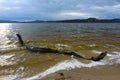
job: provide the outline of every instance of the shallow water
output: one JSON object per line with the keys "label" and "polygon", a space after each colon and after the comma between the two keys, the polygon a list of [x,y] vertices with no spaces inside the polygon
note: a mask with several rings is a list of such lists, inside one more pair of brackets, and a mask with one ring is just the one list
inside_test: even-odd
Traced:
{"label": "shallow water", "polygon": [[[119,65],[120,63],[120,35],[119,37],[120,32],[120,28],[119,23],[91,23],[0,23],[0,80],[30,80],[41,79],[49,75],[58,71],[65,70],[69,70],[78,68],[81,69],[85,67],[88,68],[94,68],[98,66],[112,66]],[[14,34],[19,33],[20,33],[26,43],[33,46],[44,47],[60,50],[67,51],[72,51],[76,52],[81,55],[88,57],[94,56],[101,53],[103,51],[108,51],[109,54],[105,58],[105,59],[99,62],[88,61],[80,59],[76,59],[71,56],[62,55],[58,54],[46,53],[37,53],[31,52],[24,50],[19,44],[16,35]],[[115,74],[113,73],[113,75],[117,75]]]}

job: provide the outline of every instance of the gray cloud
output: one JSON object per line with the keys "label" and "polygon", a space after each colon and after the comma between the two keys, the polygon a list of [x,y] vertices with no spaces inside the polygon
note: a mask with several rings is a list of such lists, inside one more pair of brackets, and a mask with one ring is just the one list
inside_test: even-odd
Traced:
{"label": "gray cloud", "polygon": [[0,0],[0,18],[3,19],[12,19],[16,20],[31,19],[29,20],[38,19],[48,20],[63,19],[73,19],[93,17],[102,18],[120,18],[120,0]]}

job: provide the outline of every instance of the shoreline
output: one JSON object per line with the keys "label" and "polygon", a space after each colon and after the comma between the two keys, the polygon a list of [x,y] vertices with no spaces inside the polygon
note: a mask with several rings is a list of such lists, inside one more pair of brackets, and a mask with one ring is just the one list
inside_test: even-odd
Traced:
{"label": "shoreline", "polygon": [[[45,77],[44,77],[41,79],[39,80],[119,80],[120,78],[119,73],[120,75],[119,68],[120,70],[119,66],[113,66],[115,65],[111,66],[100,66],[92,68],[84,68],[78,69],[80,68],[70,70],[68,71],[59,71],[55,73],[49,75]],[[62,76],[58,73],[62,73],[65,75],[63,76]]]}

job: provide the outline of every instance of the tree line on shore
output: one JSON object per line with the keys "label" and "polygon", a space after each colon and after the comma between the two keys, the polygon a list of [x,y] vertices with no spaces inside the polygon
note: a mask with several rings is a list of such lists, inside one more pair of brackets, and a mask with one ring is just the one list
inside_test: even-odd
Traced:
{"label": "tree line on shore", "polygon": [[86,19],[72,19],[66,20],[68,19],[64,20],[54,20],[50,21],[38,20],[33,20],[29,21],[28,19],[28,21],[24,20],[22,21],[18,21],[4,20],[0,20],[0,23],[120,23],[120,19],[101,19],[93,18],[90,18]]}

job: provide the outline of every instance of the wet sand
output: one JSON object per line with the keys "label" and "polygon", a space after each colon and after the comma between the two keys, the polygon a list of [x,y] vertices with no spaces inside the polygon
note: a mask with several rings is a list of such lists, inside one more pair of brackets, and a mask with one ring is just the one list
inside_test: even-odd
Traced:
{"label": "wet sand", "polygon": [[[39,80],[119,80],[120,78],[120,70],[119,72],[120,68],[120,65],[113,65],[111,66],[103,66],[105,67],[101,66],[100,66],[92,68],[86,68],[74,69],[67,71],[61,71],[51,74],[47,76],[42,79]],[[63,75],[59,75],[62,73],[63,73]]]}
{"label": "wet sand", "polygon": [[[16,44],[18,47],[15,49],[1,52],[0,55],[1,57],[6,56],[0,61],[2,62],[6,62],[1,65],[0,66],[0,79],[3,80],[7,80],[5,79],[12,80],[58,80],[119,80],[120,78],[120,73],[119,69],[120,65],[120,49],[119,51],[120,45],[119,47],[120,42],[120,38],[109,36],[107,35],[106,37],[105,35],[101,37],[103,38],[96,36],[75,36],[63,37],[65,36],[57,37],[35,37],[31,36],[29,39],[24,41],[29,45],[41,47],[45,47],[59,50],[70,51],[74,51],[81,55],[86,56],[84,57],[89,57],[98,55],[100,52],[104,51],[108,51],[109,55],[107,55],[103,61],[98,63],[85,60],[81,59],[75,59],[75,60],[70,56],[57,54],[47,53],[46,54],[42,53],[36,53],[27,51],[20,47],[18,41]],[[60,73],[63,73],[62,77],[61,75],[60,77]],[[33,78],[34,76],[35,78],[35,79]],[[30,78],[32,77],[33,79]]]}
{"label": "wet sand", "polygon": [[[60,70],[60,71],[56,71],[55,73],[52,73],[47,75],[39,80],[119,80],[120,79],[120,72],[119,69],[120,69],[120,66],[118,62],[117,64],[116,63],[111,65],[97,66],[91,68],[87,68],[87,67],[85,68],[83,67],[83,68],[75,68],[75,69],[71,69],[71,70]],[[48,43],[53,43],[53,44],[56,44],[56,43],[62,43],[62,44],[67,43],[69,46],[72,46],[72,47],[70,47],[70,50],[76,51],[78,54],[86,56],[86,57],[91,57],[91,56],[94,56],[98,54],[93,54],[96,49],[96,51],[104,51],[107,50],[109,53],[113,53],[114,51],[118,51],[119,52],[119,49],[115,48],[115,45],[116,47],[119,47],[119,37],[117,42],[117,39],[114,41],[113,40],[109,39],[110,37],[108,36],[106,37],[105,35],[102,39],[98,37],[95,37],[95,36],[91,38],[91,37],[89,37],[87,36],[87,37],[76,37],[75,35],[74,37],[69,37],[69,38],[67,37],[67,38],[62,38],[61,39],[59,38],[58,40],[57,38],[54,38],[54,40],[53,39],[49,39]],[[58,56],[56,57],[56,62],[52,64],[54,66],[56,64],[62,61],[71,59],[71,57],[65,55],[55,55],[55,56],[52,56],[52,59],[53,59],[53,57]],[[90,63],[90,61],[87,61],[87,60],[78,59],[78,61],[82,62],[82,63]],[[64,48],[64,45],[63,46],[59,46],[59,49],[63,50],[62,49],[65,50],[65,49],[68,49],[69,50],[69,48],[67,47]],[[44,44],[44,42],[46,42],[47,39],[45,40],[45,37],[44,40],[41,40],[42,44]],[[49,47],[56,49],[57,48],[49,45],[48,45]],[[48,64],[50,63],[51,64],[51,61],[54,62],[54,60],[51,60],[50,62],[46,62]],[[60,73],[63,73],[63,75],[61,76]],[[108,39],[107,42],[106,39]],[[65,58],[62,58],[62,56]],[[114,60],[113,60],[113,63],[114,63]],[[41,71],[42,72],[46,70]],[[48,69],[51,68],[49,67]],[[112,62],[112,60],[110,62]],[[100,41],[98,42],[98,41]],[[94,45],[94,44],[96,44]],[[51,67],[53,67],[51,66]],[[46,69],[47,70],[47,68]],[[89,38],[89,39],[88,38]],[[90,42],[90,43],[89,43]],[[48,61],[49,61],[49,60]],[[35,74],[35,73],[34,73]],[[37,73],[36,73],[37,74]]]}

